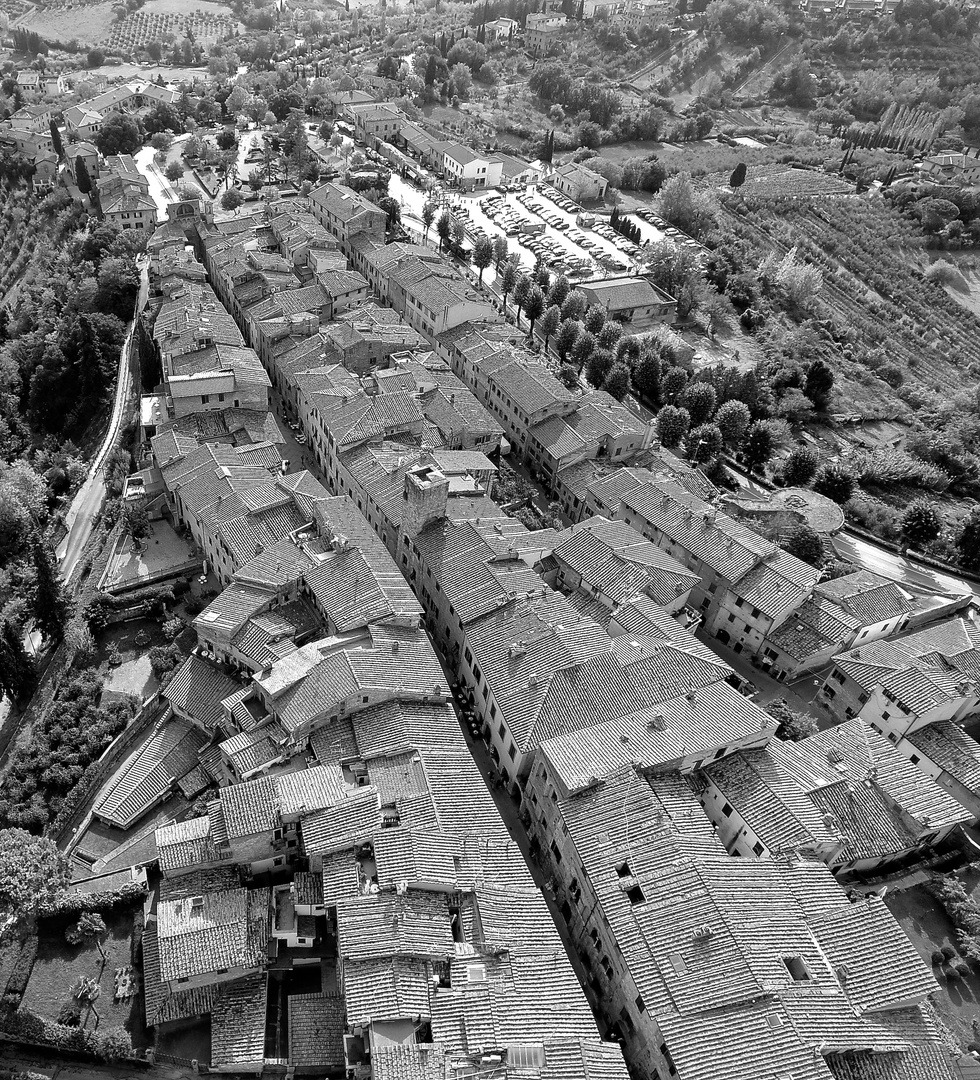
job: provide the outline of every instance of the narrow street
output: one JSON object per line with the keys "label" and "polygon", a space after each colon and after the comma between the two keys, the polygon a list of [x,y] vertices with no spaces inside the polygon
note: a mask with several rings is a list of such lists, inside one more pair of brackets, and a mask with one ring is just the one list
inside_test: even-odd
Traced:
{"label": "narrow street", "polygon": [[[101,446],[90,464],[87,478],[76,495],[66,516],[67,532],[56,552],[61,565],[62,578],[67,582],[77,566],[105,497],[104,467],[121,431],[131,390],[130,355],[133,327],[132,323],[120,352],[114,401],[107,430]],[[136,304],[137,313],[145,305],[148,293],[148,266],[144,259],[141,269],[141,281]]]}

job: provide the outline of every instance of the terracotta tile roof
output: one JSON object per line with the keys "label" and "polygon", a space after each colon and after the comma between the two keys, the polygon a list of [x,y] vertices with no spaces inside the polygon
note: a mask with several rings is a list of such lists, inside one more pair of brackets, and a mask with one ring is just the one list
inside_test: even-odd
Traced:
{"label": "terracotta tile roof", "polygon": [[239,1069],[264,1063],[265,1047],[268,976],[263,973],[227,983],[219,984],[215,991],[211,1024],[211,1067],[218,1069],[231,1067]]}
{"label": "terracotta tile roof", "polygon": [[677,597],[698,583],[699,577],[624,523],[596,516],[585,519],[558,536],[559,542],[554,551],[555,558],[616,604],[645,592],[657,603],[667,605],[677,602]]}
{"label": "terracotta tile roof", "polygon": [[191,654],[164,687],[164,695],[178,713],[194,720],[204,728],[213,731],[219,726],[224,718],[221,701],[238,690],[240,684],[211,663],[196,654]]}
{"label": "terracotta tile roof", "polygon": [[176,779],[186,774],[198,760],[199,753],[207,742],[206,736],[186,720],[174,718],[157,726],[132,759],[124,772],[117,775],[107,788],[95,810],[99,817],[121,828],[127,828],[146,813],[169,792]]}
{"label": "terracotta tile roof", "polygon": [[289,1062],[292,1067],[340,1070],[345,1068],[344,1039],[344,1002],[339,994],[291,994],[288,1000]]}
{"label": "terracotta tile roof", "polygon": [[269,890],[234,889],[220,892],[205,893],[200,896],[159,902],[157,910],[157,928],[160,950],[161,975],[165,982],[213,973],[220,968],[236,969],[256,967],[264,962],[266,944],[269,934]]}

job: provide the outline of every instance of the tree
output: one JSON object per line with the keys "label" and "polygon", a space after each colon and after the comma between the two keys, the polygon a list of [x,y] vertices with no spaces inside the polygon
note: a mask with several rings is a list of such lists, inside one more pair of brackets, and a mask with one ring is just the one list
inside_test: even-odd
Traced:
{"label": "tree", "polygon": [[53,150],[59,159],[64,159],[64,148],[60,131],[56,122],[52,119],[50,122],[50,128]]}
{"label": "tree", "polygon": [[630,386],[630,367],[621,361],[616,361],[612,365],[602,385],[602,389],[619,401],[623,400],[629,392]]}
{"label": "tree", "polygon": [[484,235],[479,237],[476,241],[473,248],[472,259],[473,265],[479,269],[479,280],[481,287],[484,270],[489,267],[493,260],[493,247],[492,243],[488,237]]}
{"label": "tree", "polygon": [[142,144],[142,134],[137,120],[128,114],[111,113],[103,122],[95,140],[97,148],[103,156],[115,154],[135,154]]}
{"label": "tree", "polygon": [[707,423],[715,412],[717,396],[714,386],[706,382],[695,382],[687,385],[682,395],[684,407],[688,410],[692,424],[696,427]]}
{"label": "tree", "polygon": [[166,179],[172,182],[176,182],[180,180],[184,173],[184,167],[180,161],[175,160],[167,165],[164,171],[164,175]]}
{"label": "tree", "polygon": [[816,568],[821,568],[825,558],[823,543],[820,537],[812,528],[805,524],[801,524],[793,530],[782,545],[788,553]]}
{"label": "tree", "polygon": [[847,503],[855,492],[857,485],[855,478],[847,469],[840,465],[829,464],[823,466],[817,471],[813,483],[813,490],[831,499],[841,505]]}
{"label": "tree", "polygon": [[85,162],[83,158],[79,157],[75,163],[75,173],[76,183],[80,192],[84,195],[89,195],[92,191],[92,181]]}
{"label": "tree", "polygon": [[442,251],[444,247],[448,242],[450,238],[452,230],[452,221],[448,212],[443,211],[436,222],[437,234],[439,238],[439,250]]}
{"label": "tree", "polygon": [[766,712],[778,721],[779,725],[776,730],[776,737],[790,741],[799,741],[818,733],[818,726],[816,720],[808,714],[793,710],[785,699],[779,698],[771,701],[764,706]]}
{"label": "tree", "polygon": [[746,466],[751,473],[761,470],[771,459],[775,451],[775,436],[770,422],[765,420],[754,421],[747,431],[743,446],[743,453]]}
{"label": "tree", "polygon": [[918,202],[915,206],[923,226],[927,230],[937,232],[954,220],[958,218],[960,214],[959,208],[949,200],[937,198],[926,198]]}
{"label": "tree", "polygon": [[623,328],[618,322],[608,321],[603,324],[596,336],[597,344],[602,348],[611,350],[615,349],[623,335]]}
{"label": "tree", "polygon": [[529,321],[529,335],[533,340],[534,327],[536,320],[540,318],[545,308],[545,295],[541,288],[537,285],[532,285],[524,302],[524,309]]}
{"label": "tree", "polygon": [[572,349],[571,354],[572,361],[576,366],[580,374],[595,350],[595,340],[590,332],[583,330],[578,336]]}
{"label": "tree", "polygon": [[528,275],[522,273],[518,275],[513,288],[513,299],[516,309],[516,323],[519,328],[520,325],[520,318],[522,309],[529,297],[532,289],[532,283]]}
{"label": "tree", "polygon": [[586,304],[584,296],[579,290],[572,289],[562,306],[562,319],[567,320],[572,319],[580,322],[584,313]]}
{"label": "tree", "polygon": [[122,516],[124,530],[136,541],[144,540],[150,533],[150,523],[144,500],[138,499],[125,504]]}
{"label": "tree", "polygon": [[579,385],[579,374],[577,370],[573,365],[567,364],[562,364],[557,373],[557,377],[568,390],[577,389]]}
{"label": "tree", "polygon": [[686,409],[666,404],[657,415],[657,430],[660,443],[663,447],[673,448],[678,447],[687,434],[690,426],[690,417]]}
{"label": "tree", "polygon": [[787,457],[782,467],[782,480],[788,486],[801,486],[810,482],[815,475],[818,467],[818,459],[814,451],[804,446],[795,446]]}
{"label": "tree", "polygon": [[597,305],[591,305],[585,313],[583,323],[585,330],[594,336],[597,336],[603,328],[606,322],[606,314],[604,310]]}
{"label": "tree", "polygon": [[596,349],[592,353],[586,363],[585,370],[586,379],[591,386],[598,388],[603,385],[614,364],[614,357],[612,353],[606,350]]}
{"label": "tree", "polygon": [[715,219],[715,211],[708,194],[694,191],[689,173],[681,172],[669,178],[662,186],[658,198],[658,207],[660,214],[667,222],[692,235],[697,235],[704,231]]}
{"label": "tree", "polygon": [[538,330],[544,341],[544,348],[547,353],[550,340],[559,328],[560,324],[560,308],[554,305],[547,308],[541,316],[538,325]]}
{"label": "tree", "polygon": [[0,830],[0,908],[19,918],[23,916],[34,917],[42,906],[53,902],[65,891],[71,879],[68,857],[49,839],[33,836],[21,828]]}
{"label": "tree", "polygon": [[648,349],[643,351],[633,370],[632,380],[635,393],[645,400],[655,409],[660,405],[661,397],[662,360],[658,352],[652,349]]}
{"label": "tree", "polygon": [[722,451],[724,446],[722,435],[717,425],[712,423],[702,423],[688,431],[685,442],[686,457],[697,464],[704,464],[713,461],[718,458]]}
{"label": "tree", "polygon": [[423,205],[421,215],[424,227],[424,239],[427,243],[427,238],[428,232],[436,216],[437,204],[428,198]]}
{"label": "tree", "polygon": [[665,401],[673,402],[686,388],[688,381],[688,373],[682,368],[671,366],[664,372],[661,382],[661,390],[662,396]]}
{"label": "tree", "polygon": [[730,177],[729,186],[735,191],[744,184],[746,179],[747,168],[744,162],[738,162]]}
{"label": "tree", "polygon": [[498,278],[498,282],[502,295],[504,306],[506,307],[507,299],[508,295],[513,291],[517,282],[517,269],[513,261],[509,261],[504,264]]}
{"label": "tree", "polygon": [[980,565],[980,507],[974,507],[963,521],[956,540],[956,547],[958,552],[960,564],[967,569],[976,570]]}
{"label": "tree", "polygon": [[55,554],[48,543],[39,538],[34,541],[33,550],[33,558],[35,570],[35,586],[33,604],[34,621],[41,632],[47,640],[61,640],[70,611],[70,605],[65,595],[58,571]]}
{"label": "tree", "polygon": [[749,409],[741,400],[733,399],[722,404],[718,409],[715,415],[715,422],[720,430],[726,447],[731,450],[737,450],[741,445],[751,420],[751,415]]}
{"label": "tree", "polygon": [[90,49],[86,55],[87,66],[90,68],[100,67],[105,61],[105,53],[99,49]]}
{"label": "tree", "polygon": [[224,210],[233,211],[237,210],[244,203],[244,197],[238,189],[234,188],[230,188],[221,195],[220,204]]}
{"label": "tree", "polygon": [[934,504],[922,499],[916,499],[908,505],[902,517],[901,527],[903,539],[910,546],[921,548],[938,538],[942,530],[942,519]]}
{"label": "tree", "polygon": [[555,338],[555,351],[563,365],[575,345],[582,328],[578,321],[570,319],[564,319],[559,326]]}
{"label": "tree", "polygon": [[386,195],[377,200],[377,204],[379,208],[385,211],[387,220],[386,225],[389,230],[395,229],[400,225],[401,217],[401,208],[399,203],[395,198]]}
{"label": "tree", "polygon": [[0,695],[6,694],[13,702],[26,696],[34,687],[36,679],[34,664],[25,647],[22,627],[11,618],[4,618],[0,627]]}
{"label": "tree", "polygon": [[834,373],[828,364],[822,360],[817,359],[809,365],[803,390],[804,393],[818,410],[824,411],[829,404],[831,394],[834,384]]}
{"label": "tree", "polygon": [[567,278],[559,274],[553,280],[548,291],[547,302],[549,306],[556,306],[560,309],[567,298],[571,289],[570,283]]}
{"label": "tree", "polygon": [[508,240],[506,236],[502,235],[497,235],[493,240],[494,264],[498,268],[507,260],[508,254]]}
{"label": "tree", "polygon": [[66,928],[65,933],[65,940],[72,945],[77,945],[89,940],[96,940],[100,953],[104,953],[99,939],[107,933],[107,928],[102,916],[94,912],[83,912],[79,917],[77,922]]}

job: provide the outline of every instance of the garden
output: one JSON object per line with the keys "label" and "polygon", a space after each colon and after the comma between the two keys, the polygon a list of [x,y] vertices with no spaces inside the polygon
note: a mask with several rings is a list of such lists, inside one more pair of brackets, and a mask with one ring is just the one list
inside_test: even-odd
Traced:
{"label": "garden", "polygon": [[142,927],[142,910],[122,909],[103,915],[85,913],[51,917],[39,921],[37,953],[21,1006],[34,1014],[54,1022],[102,1031],[120,1027],[131,1032],[140,1028],[142,1010],[138,1008],[140,983],[138,972],[133,962],[134,950],[135,915]]}
{"label": "garden", "polygon": [[938,1013],[962,1045],[970,1049],[980,1048],[980,939],[980,911],[975,898],[980,875],[974,867],[967,867],[960,874],[934,875],[925,883],[887,893],[885,902],[927,965],[931,965],[941,991],[932,997]]}

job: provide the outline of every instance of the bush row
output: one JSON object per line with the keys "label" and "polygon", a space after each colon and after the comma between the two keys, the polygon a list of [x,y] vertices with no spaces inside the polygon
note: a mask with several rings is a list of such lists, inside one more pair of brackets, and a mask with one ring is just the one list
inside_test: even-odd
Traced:
{"label": "bush row", "polygon": [[8,1008],[0,1012],[0,1030],[19,1038],[70,1052],[91,1054],[106,1062],[115,1062],[133,1055],[132,1043],[129,1034],[122,1028],[110,1029],[104,1033],[84,1028],[55,1023],[24,1009],[12,1010]]}
{"label": "bush row", "polygon": [[133,882],[123,885],[118,889],[88,894],[66,893],[50,904],[46,904],[39,908],[38,913],[41,917],[64,916],[76,916],[86,912],[95,912],[106,914],[140,904],[148,893],[141,883]]}

